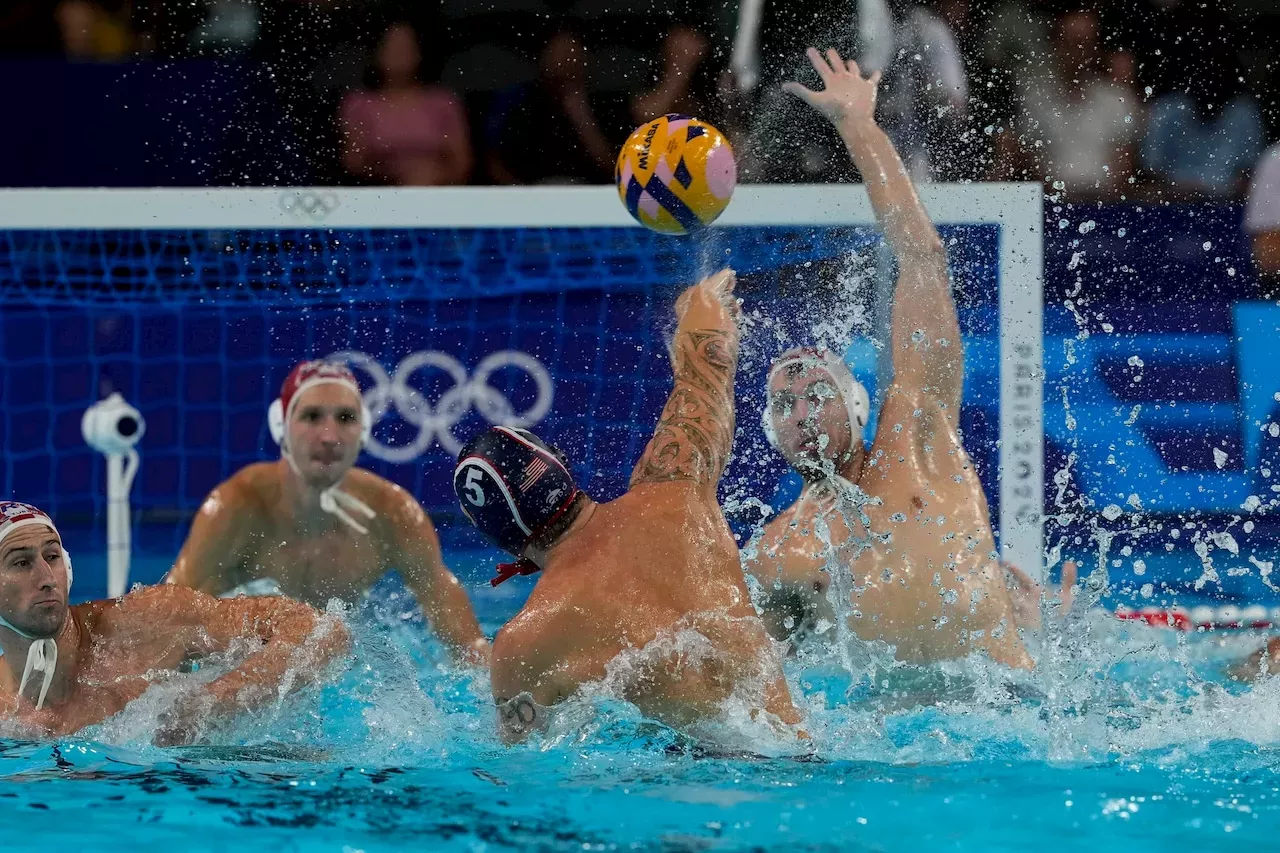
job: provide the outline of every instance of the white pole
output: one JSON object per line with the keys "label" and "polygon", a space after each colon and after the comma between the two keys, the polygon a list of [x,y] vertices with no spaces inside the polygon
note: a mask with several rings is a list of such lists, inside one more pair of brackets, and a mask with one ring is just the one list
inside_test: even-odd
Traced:
{"label": "white pole", "polygon": [[127,590],[131,559],[131,516],[129,498],[132,482],[138,468],[139,457],[135,449],[125,454],[108,454],[108,523],[108,597],[115,598],[124,595]]}
{"label": "white pole", "polygon": [[1002,557],[1042,584],[1046,576],[1043,524],[1044,505],[1043,342],[1043,190],[1037,183],[1017,186],[1015,195],[1004,202],[1000,243],[1000,437],[999,458],[1000,480],[1000,545]]}
{"label": "white pole", "polygon": [[122,597],[127,591],[131,556],[131,517],[129,497],[133,480],[139,465],[139,455],[135,448],[145,431],[145,421],[138,410],[126,402],[120,393],[116,392],[87,409],[82,418],[82,433],[87,443],[107,458],[107,591],[110,598]]}

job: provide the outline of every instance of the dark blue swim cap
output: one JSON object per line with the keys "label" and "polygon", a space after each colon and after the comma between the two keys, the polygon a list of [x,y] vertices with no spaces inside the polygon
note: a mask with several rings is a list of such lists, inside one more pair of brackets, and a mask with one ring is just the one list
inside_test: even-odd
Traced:
{"label": "dark blue swim cap", "polygon": [[562,453],[524,429],[495,426],[474,436],[460,452],[454,476],[454,489],[464,513],[478,529],[500,548],[518,557],[572,506],[579,493]]}

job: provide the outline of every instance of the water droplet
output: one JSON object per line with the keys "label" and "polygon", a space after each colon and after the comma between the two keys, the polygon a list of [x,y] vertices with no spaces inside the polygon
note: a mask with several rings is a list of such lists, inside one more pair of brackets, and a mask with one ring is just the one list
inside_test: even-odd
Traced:
{"label": "water droplet", "polygon": [[1237,542],[1230,533],[1224,531],[1212,534],[1210,537],[1215,546],[1230,553],[1234,556],[1238,556],[1239,550]]}

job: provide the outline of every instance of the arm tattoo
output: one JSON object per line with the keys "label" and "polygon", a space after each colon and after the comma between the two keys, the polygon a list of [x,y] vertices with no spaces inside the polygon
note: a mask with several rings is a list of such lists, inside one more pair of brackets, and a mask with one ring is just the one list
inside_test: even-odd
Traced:
{"label": "arm tattoo", "polygon": [[523,736],[533,731],[545,728],[548,722],[547,709],[537,704],[529,692],[523,692],[511,699],[498,697],[495,702],[500,730],[512,735]]}
{"label": "arm tattoo", "polygon": [[673,349],[674,387],[653,435],[633,473],[631,484],[680,480],[714,483],[720,476],[731,448],[734,428],[733,382],[737,363],[737,345],[724,330],[703,329],[678,333]]}

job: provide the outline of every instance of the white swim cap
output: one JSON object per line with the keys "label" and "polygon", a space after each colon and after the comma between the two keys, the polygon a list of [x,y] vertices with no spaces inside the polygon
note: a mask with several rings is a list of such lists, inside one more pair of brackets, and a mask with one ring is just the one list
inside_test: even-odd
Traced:
{"label": "white swim cap", "polygon": [[[369,440],[372,423],[371,413],[365,403],[353,372],[344,363],[321,360],[302,361],[293,368],[282,385],[280,395],[270,406],[268,412],[268,425],[273,439],[281,448],[281,454],[294,472],[300,474],[287,441],[287,426],[296,404],[304,391],[321,384],[336,384],[348,388],[360,399],[361,439],[362,446]],[[367,519],[376,518],[376,512],[361,500],[338,489],[336,484],[320,493],[320,506],[323,511],[333,515],[359,533],[368,534],[368,529],[347,511],[355,512]]]}
{"label": "white swim cap", "polygon": [[[36,706],[37,710],[41,709],[56,670],[58,652],[55,638],[37,638],[16,627],[1,615],[0,624],[27,640],[31,641],[26,662],[19,686],[19,696],[23,693],[34,671],[43,673],[43,679]],[[2,501],[0,505],[0,543],[13,532],[26,526],[41,525],[48,527],[58,538],[67,575],[67,591],[69,595],[73,579],[73,570],[69,554],[61,543],[61,538],[50,516],[32,505],[15,501]]]}
{"label": "white swim cap", "polygon": [[[843,360],[825,348],[796,347],[780,355],[771,365],[766,382],[766,394],[777,373],[798,364],[806,369],[822,368],[830,375],[847,409],[853,441],[860,440],[869,416],[870,403],[868,391],[853,375]],[[771,446],[777,449],[779,444],[772,416],[772,409],[767,400],[762,417],[762,427]]]}

